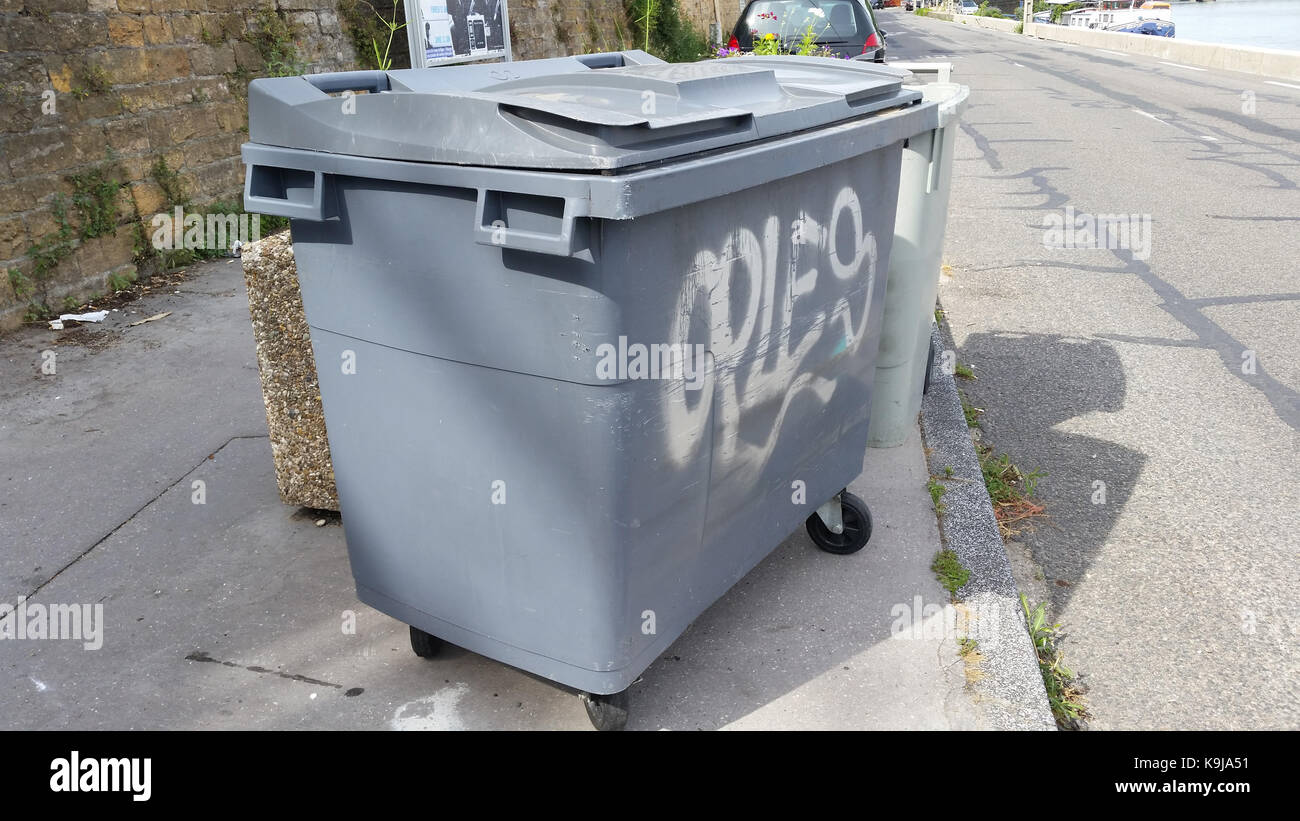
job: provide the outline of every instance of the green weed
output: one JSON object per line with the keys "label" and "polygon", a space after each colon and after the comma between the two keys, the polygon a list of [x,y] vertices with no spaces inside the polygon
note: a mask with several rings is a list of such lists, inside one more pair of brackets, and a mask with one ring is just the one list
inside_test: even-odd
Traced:
{"label": "green weed", "polygon": [[944,549],[937,553],[932,563],[931,568],[943,587],[948,590],[951,595],[955,597],[958,591],[969,581],[970,571],[961,564],[955,552],[950,549]]}
{"label": "green weed", "polygon": [[1021,594],[1020,598],[1028,629],[1036,652],[1038,663],[1053,715],[1061,726],[1070,727],[1079,720],[1087,717],[1087,710],[1075,681],[1075,673],[1065,665],[1062,652],[1056,647],[1056,641],[1061,632],[1061,624],[1047,624],[1045,603],[1041,603],[1032,609],[1025,594]]}

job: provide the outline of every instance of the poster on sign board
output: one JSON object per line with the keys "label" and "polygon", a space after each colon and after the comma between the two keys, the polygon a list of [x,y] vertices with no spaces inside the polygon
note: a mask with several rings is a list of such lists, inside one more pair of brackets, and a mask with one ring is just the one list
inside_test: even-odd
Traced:
{"label": "poster on sign board", "polygon": [[411,0],[407,5],[408,37],[413,67],[424,67],[491,59],[511,60],[507,0]]}

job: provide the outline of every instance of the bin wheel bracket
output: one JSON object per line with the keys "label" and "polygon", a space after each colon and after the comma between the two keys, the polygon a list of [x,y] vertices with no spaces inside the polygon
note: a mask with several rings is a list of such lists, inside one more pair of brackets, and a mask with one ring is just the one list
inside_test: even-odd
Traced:
{"label": "bin wheel bracket", "polygon": [[863,500],[845,490],[820,507],[806,520],[806,528],[811,539],[821,550],[838,555],[848,555],[858,551],[868,543],[872,532],[872,521],[869,509]]}

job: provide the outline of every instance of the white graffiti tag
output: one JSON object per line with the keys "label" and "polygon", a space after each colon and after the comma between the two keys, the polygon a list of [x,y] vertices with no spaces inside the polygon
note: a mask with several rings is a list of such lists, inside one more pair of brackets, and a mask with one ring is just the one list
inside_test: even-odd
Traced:
{"label": "white graffiti tag", "polygon": [[[673,339],[687,339],[689,326],[706,311],[713,368],[707,377],[706,394],[717,384],[714,407],[719,415],[715,432],[716,455],[728,463],[753,461],[758,467],[769,456],[790,404],[804,391],[810,391],[822,402],[829,401],[836,383],[804,365],[809,353],[828,335],[840,337],[836,355],[854,351],[864,336],[877,272],[877,245],[875,235],[865,229],[861,205],[855,189],[846,185],[835,198],[825,223],[804,212],[789,227],[775,214],[764,221],[760,236],[750,227],[742,227],[725,239],[718,250],[704,249],[697,254],[679,297]],[[666,394],[663,409],[669,429],[683,432],[697,430],[710,410],[709,402],[685,403],[680,393]],[[742,408],[780,401],[776,419],[763,442],[738,436]],[[678,465],[688,462],[704,437],[688,435],[670,438],[670,456]],[[818,304],[811,303],[820,281],[828,275],[834,278],[836,296]],[[796,316],[811,329],[803,334],[792,333]],[[861,307],[856,317],[849,300],[850,294]],[[777,276],[783,261],[790,265],[784,276]],[[840,241],[847,231],[848,247]]]}

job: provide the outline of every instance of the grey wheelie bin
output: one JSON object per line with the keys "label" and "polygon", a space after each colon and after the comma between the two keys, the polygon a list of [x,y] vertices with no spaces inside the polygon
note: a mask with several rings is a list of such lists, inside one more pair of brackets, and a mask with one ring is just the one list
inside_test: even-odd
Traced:
{"label": "grey wheelie bin", "polygon": [[[938,289],[950,194],[955,134],[969,95],[969,87],[941,81],[919,86],[926,100],[939,106],[938,128],[909,140],[903,152],[894,239],[889,262],[884,311],[874,384],[869,443],[871,447],[894,447],[903,444],[915,424],[936,352],[931,347],[931,330]],[[915,64],[914,74],[932,67],[941,78],[950,73],[948,64]]]}
{"label": "grey wheelie bin", "polygon": [[850,554],[870,536],[870,512],[843,489],[861,471],[903,142],[936,128],[938,108],[885,67],[814,58],[740,58],[670,66],[639,51],[503,64],[265,79],[251,83],[245,202],[247,210],[289,217],[304,306],[311,333],[351,565],[360,600],[410,625],[414,650],[431,657],[444,640],[581,691],[594,724],[614,729],[626,719],[626,690],[690,623],[803,523],[824,550]]}

